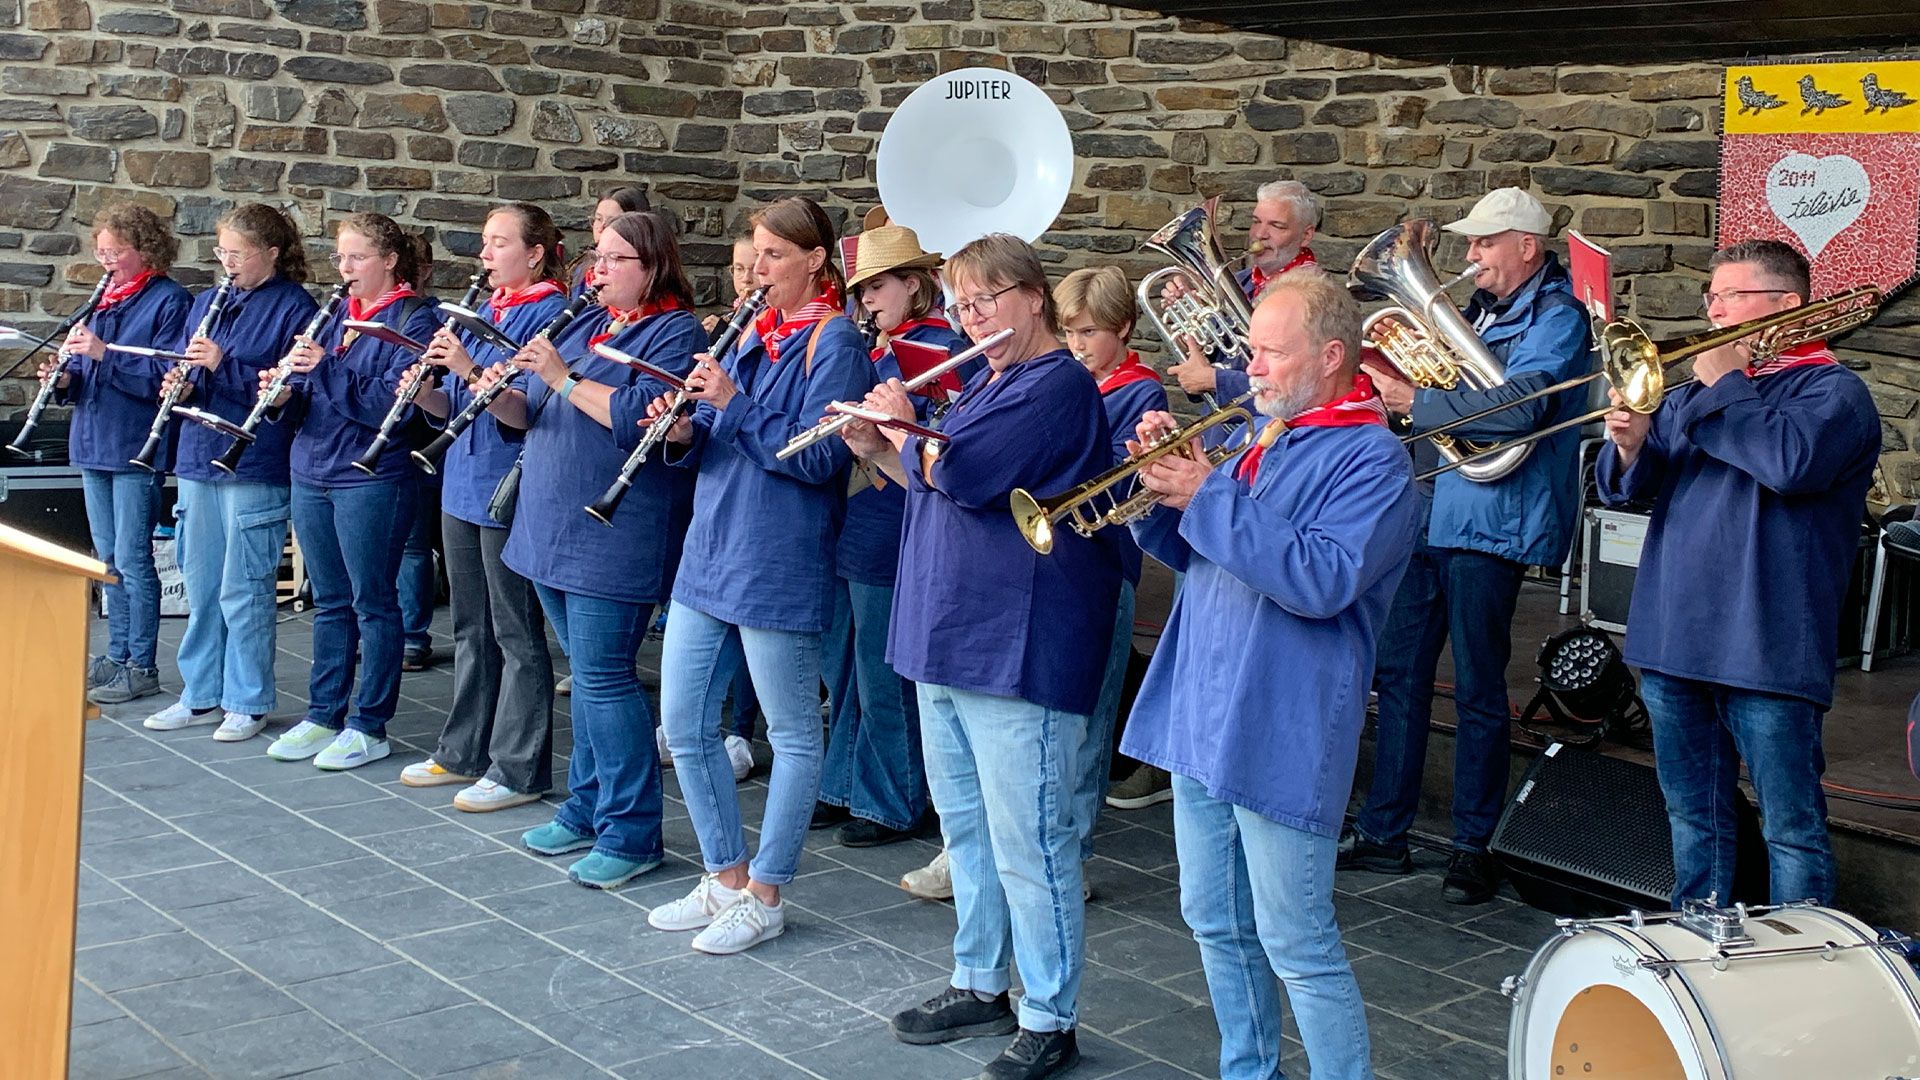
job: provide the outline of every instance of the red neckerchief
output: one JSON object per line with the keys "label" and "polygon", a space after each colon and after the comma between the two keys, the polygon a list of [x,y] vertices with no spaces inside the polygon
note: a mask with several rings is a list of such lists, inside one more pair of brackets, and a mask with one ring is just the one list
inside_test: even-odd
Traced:
{"label": "red neckerchief", "polygon": [[1291,260],[1272,275],[1268,275],[1257,266],[1250,267],[1249,291],[1251,295],[1257,297],[1268,282],[1290,271],[1303,267],[1317,267],[1317,261],[1310,247],[1303,246]]}
{"label": "red neckerchief", "polygon": [[130,299],[137,294],[152,280],[160,276],[155,270],[148,269],[142,271],[127,282],[113,285],[106,290],[95,310],[96,314],[104,312],[117,305]]}
{"label": "red neckerchief", "polygon": [[646,302],[636,308],[624,311],[609,304],[605,306],[611,318],[602,332],[589,338],[588,350],[611,339],[637,323],[654,315],[684,308],[678,297],[669,295]]}
{"label": "red neckerchief", "polygon": [[[368,321],[400,299],[416,295],[410,283],[402,282],[382,294],[368,307],[362,308],[362,301],[356,297],[348,297],[348,319]],[[359,331],[349,329],[343,335],[335,354],[345,352],[359,336]]]}
{"label": "red neckerchief", "polygon": [[1757,366],[1749,364],[1745,373],[1750,377],[1769,375],[1795,366],[1837,364],[1837,357],[1832,353],[1824,340],[1817,340],[1783,351],[1772,359]]}
{"label": "red neckerchief", "polygon": [[1158,373],[1141,361],[1137,353],[1130,350],[1122,363],[1099,383],[1098,388],[1099,393],[1104,396],[1130,384],[1147,381],[1158,383],[1160,379]]}
{"label": "red neckerchief", "polygon": [[517,290],[510,290],[504,287],[496,288],[489,300],[493,321],[498,324],[510,308],[545,299],[546,297],[561,294],[560,284],[551,280],[543,280]]}
{"label": "red neckerchief", "polygon": [[1287,429],[1306,427],[1346,427],[1388,423],[1387,411],[1368,376],[1363,372],[1356,374],[1353,387],[1347,394],[1305,411],[1287,420],[1270,420],[1263,428],[1253,444],[1242,456],[1235,473],[1236,479],[1245,479],[1250,488],[1257,478],[1260,463],[1265,450]]}
{"label": "red neckerchief", "polygon": [[754,328],[767,351],[770,362],[778,362],[780,349],[779,343],[792,338],[799,332],[842,310],[843,302],[838,289],[829,284],[823,292],[790,315],[768,308],[755,321]]}
{"label": "red neckerchief", "polygon": [[[925,327],[934,327],[951,332],[951,326],[945,318],[937,314],[929,314],[920,318],[910,320],[886,332],[889,342],[906,336],[910,331]],[[889,352],[890,346],[882,345],[871,350],[870,359],[877,362]]]}

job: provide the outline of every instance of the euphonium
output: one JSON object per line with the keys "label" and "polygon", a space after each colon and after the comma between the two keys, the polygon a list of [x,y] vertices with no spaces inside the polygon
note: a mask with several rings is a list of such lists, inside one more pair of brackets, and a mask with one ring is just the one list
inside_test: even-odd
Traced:
{"label": "euphonium", "polygon": [[[1505,366],[1489,351],[1446,294],[1446,290],[1479,268],[1472,266],[1444,286],[1437,279],[1430,258],[1436,238],[1432,221],[1416,219],[1393,226],[1373,239],[1356,258],[1348,276],[1349,288],[1361,296],[1387,299],[1394,305],[1368,316],[1362,331],[1405,380],[1423,388],[1450,390],[1461,387],[1481,392],[1506,382]],[[1436,435],[1432,440],[1437,450],[1468,479],[1483,482],[1500,478],[1515,470],[1530,452],[1530,445],[1517,446],[1466,465],[1457,464],[1484,449],[1467,443],[1465,451],[1451,438]],[[1390,317],[1402,325],[1382,329],[1379,324]]]}
{"label": "euphonium", "polygon": [[[1255,393],[1250,391],[1185,427],[1166,434],[1111,469],[1064,492],[1043,500],[1019,488],[1011,494],[1011,511],[1024,538],[1040,554],[1050,554],[1054,543],[1054,527],[1063,521],[1081,536],[1089,536],[1107,526],[1130,524],[1150,513],[1160,496],[1150,490],[1134,491],[1123,498],[1114,494],[1115,489],[1136,478],[1145,467],[1187,447],[1192,442],[1220,425],[1250,423],[1254,416],[1244,405]],[[1206,451],[1210,466],[1216,466],[1243,451],[1250,442],[1237,446],[1222,445]],[[1104,510],[1097,502],[1104,497]]]}
{"label": "euphonium", "polygon": [[[1143,242],[1142,248],[1171,258],[1175,264],[1146,275],[1137,288],[1137,301],[1176,361],[1186,355],[1180,339],[1190,339],[1204,352],[1234,366],[1244,366],[1251,356],[1247,341],[1252,309],[1233,277],[1232,264],[1225,258],[1219,242],[1215,217],[1219,200],[1217,196],[1173,219]],[[1166,301],[1162,295],[1168,282],[1175,277],[1185,278],[1186,290],[1174,301]],[[1257,244],[1249,248],[1249,255],[1261,250]],[[1210,409],[1215,405],[1211,394],[1206,396]]]}

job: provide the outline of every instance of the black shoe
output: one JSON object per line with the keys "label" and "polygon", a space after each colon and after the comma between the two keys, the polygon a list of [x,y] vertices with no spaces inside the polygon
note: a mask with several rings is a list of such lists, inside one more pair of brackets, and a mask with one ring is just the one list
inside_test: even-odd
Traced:
{"label": "black shoe", "polygon": [[825,802],[817,802],[809,826],[813,831],[847,823],[852,820],[852,815],[846,808]]}
{"label": "black shoe", "polygon": [[897,1040],[914,1045],[928,1045],[971,1037],[1009,1034],[1017,1028],[1018,1022],[1011,1008],[1008,994],[1004,992],[991,1000],[983,1001],[972,991],[949,986],[938,995],[895,1015],[889,1023]]}
{"label": "black shoe", "polygon": [[1074,1029],[1051,1032],[1038,1032],[1022,1029],[1012,1044],[982,1071],[978,1080],[1039,1080],[1071,1068],[1078,1062],[1077,1041]]}
{"label": "black shoe", "polygon": [[1491,856],[1486,853],[1456,849],[1452,854],[1443,889],[1443,898],[1447,903],[1457,905],[1477,905],[1489,902],[1496,895],[1498,884],[1498,870]]}
{"label": "black shoe", "polygon": [[426,670],[432,664],[434,653],[431,644],[418,648],[407,647],[403,653],[401,668],[403,672],[418,672]]}
{"label": "black shoe", "polygon": [[1341,836],[1337,851],[1336,870],[1360,870],[1387,875],[1405,875],[1412,871],[1410,852],[1404,845],[1396,849],[1387,845],[1374,843],[1361,837],[1355,832],[1349,831]]}
{"label": "black shoe", "polygon": [[914,834],[913,830],[895,830],[880,823],[862,818],[855,817],[840,827],[836,834],[835,841],[843,847],[858,848],[882,846],[911,838]]}

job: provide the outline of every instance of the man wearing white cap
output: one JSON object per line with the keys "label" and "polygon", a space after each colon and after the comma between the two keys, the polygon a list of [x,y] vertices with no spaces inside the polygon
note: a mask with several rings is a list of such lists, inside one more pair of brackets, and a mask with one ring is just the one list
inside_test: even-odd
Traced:
{"label": "man wearing white cap", "polygon": [[[1578,431],[1570,430],[1536,442],[1522,464],[1501,478],[1478,482],[1451,471],[1434,482],[1426,542],[1414,555],[1380,638],[1375,678],[1379,707],[1375,770],[1367,800],[1341,850],[1340,866],[1400,874],[1411,869],[1406,838],[1418,805],[1437,661],[1442,646],[1452,638],[1457,718],[1453,852],[1443,896],[1451,904],[1479,904],[1493,898],[1498,881],[1487,847],[1505,801],[1509,771],[1510,708],[1506,682],[1511,623],[1523,574],[1528,565],[1559,565],[1570,548],[1580,494],[1577,473]],[[1477,288],[1462,313],[1506,371],[1506,382],[1487,391],[1422,389],[1369,367],[1388,409],[1411,417],[1415,432],[1428,430],[1590,370],[1589,316],[1572,292],[1569,276],[1546,246],[1552,215],[1530,194],[1512,187],[1492,191],[1446,230],[1466,236]],[[1569,391],[1502,411],[1450,433],[1457,439],[1491,444],[1538,430],[1572,414],[1580,404],[1578,392]]]}

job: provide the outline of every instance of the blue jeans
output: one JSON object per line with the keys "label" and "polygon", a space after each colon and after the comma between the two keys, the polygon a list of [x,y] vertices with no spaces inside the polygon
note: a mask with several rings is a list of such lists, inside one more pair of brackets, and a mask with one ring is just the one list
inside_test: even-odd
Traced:
{"label": "blue jeans", "polygon": [[[317,487],[295,480],[292,485],[291,511],[295,533],[304,557],[314,603],[313,653],[307,721],[335,730],[346,726],[384,740],[386,723],[394,716],[398,696],[402,640],[395,584],[403,545],[411,524],[413,483],[387,482],[341,487]],[[360,667],[358,688],[353,689],[357,656]],[[348,696],[354,690],[350,717]]]}
{"label": "blue jeans", "polygon": [[1073,1029],[1084,958],[1084,904],[1082,896],[1081,831],[1074,792],[1076,754],[1085,737],[1089,718],[1018,700],[922,682],[917,685],[928,779],[950,860],[958,925],[952,986],[994,994],[1010,989],[1009,961],[1017,960],[1026,992],[1019,1005],[1019,1024],[1025,1029],[1044,1032]]}
{"label": "blue jeans", "polygon": [[1807,899],[1829,906],[1833,901],[1835,875],[1824,794],[1819,783],[1825,765],[1821,742],[1822,708],[1804,699],[1643,672],[1640,691],[1652,719],[1658,777],[1667,805],[1675,867],[1674,904],[1715,894],[1723,904],[1731,901],[1737,843],[1734,797],[1740,762],[1744,760],[1757,795],[1768,854],[1771,900],[1776,903]]}
{"label": "blue jeans", "polygon": [[1372,1077],[1368,1031],[1361,997],[1342,943],[1332,898],[1337,841],[1276,823],[1242,807],[1213,798],[1199,781],[1177,774],[1172,777],[1182,913],[1198,944],[1221,1038],[1220,1080],[1275,1080],[1282,1077],[1282,1011],[1277,982],[1284,985],[1315,1080],[1367,1080]]}
{"label": "blue jeans", "polygon": [[1504,805],[1509,777],[1511,713],[1505,676],[1511,648],[1510,628],[1525,566],[1480,552],[1422,546],[1416,550],[1397,592],[1379,641],[1374,682],[1379,695],[1375,769],[1368,797],[1356,820],[1355,831],[1368,841],[1403,850],[1417,810],[1430,724],[1436,665],[1442,647],[1451,636],[1455,678],[1454,702],[1457,719],[1453,813],[1455,849],[1485,852]]}
{"label": "blue jeans", "polygon": [[437,481],[417,480],[414,491],[414,515],[406,539],[397,582],[398,598],[401,612],[404,649],[423,650],[431,645],[430,630],[437,590],[433,559],[440,517],[441,486]]}
{"label": "blue jeans", "polygon": [[1091,858],[1094,852],[1093,831],[1106,794],[1111,767],[1120,699],[1124,690],[1128,661],[1132,653],[1136,587],[1122,578],[1109,656],[1094,713],[1090,716],[1086,735],[1075,759],[1075,794],[1076,816],[1081,828],[1081,859]]}
{"label": "blue jeans", "polygon": [[923,816],[928,804],[917,704],[911,682],[900,677],[885,660],[894,588],[837,579],[833,623],[823,642],[823,667],[832,709],[820,787],[820,801],[847,808],[855,816],[897,830],[908,830]]}
{"label": "blue jeans", "polygon": [[759,697],[774,758],[761,825],[760,846],[748,869],[753,880],[778,887],[793,880],[819,790],[822,746],[818,701],[821,634],[737,627],[677,602],[671,603],[661,662],[662,720],[706,869],[716,873],[747,861],[746,840],[731,767],[720,726],[721,704],[737,669],[744,661]]}
{"label": "blue jeans", "polygon": [[83,493],[95,555],[120,581],[103,586],[107,602],[109,637],[108,658],[141,670],[155,670],[160,602],[160,587],[152,552],[152,538],[162,477],[144,470],[119,472],[82,468]]}
{"label": "blue jeans", "polygon": [[554,820],[576,834],[595,836],[594,851],[633,862],[650,862],[662,858],[662,790],[652,714],[632,660],[648,628],[653,606],[596,598],[536,584],[542,606],[555,626],[562,626],[573,675],[573,747],[568,772],[569,798],[558,810]]}
{"label": "blue jeans", "polygon": [[266,715],[278,703],[274,674],[276,654],[276,579],[290,515],[291,492],[287,485],[244,481],[214,482],[181,478],[178,482],[176,550],[190,612],[176,659],[183,683],[181,702],[192,709],[214,708],[252,715]]}

